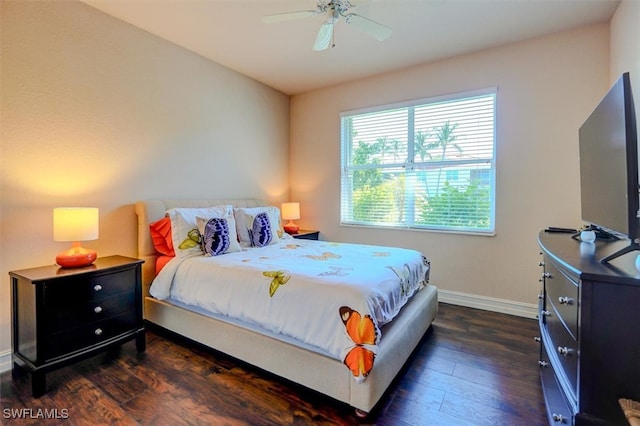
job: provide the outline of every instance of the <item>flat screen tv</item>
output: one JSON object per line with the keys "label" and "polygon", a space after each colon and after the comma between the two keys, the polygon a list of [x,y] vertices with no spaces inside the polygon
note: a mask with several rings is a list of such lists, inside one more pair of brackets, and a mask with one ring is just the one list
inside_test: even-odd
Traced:
{"label": "flat screen tv", "polygon": [[579,129],[580,178],[581,184],[581,217],[601,238],[616,239],[629,239],[630,245],[601,260],[607,262],[617,257],[635,250],[640,250],[640,193],[638,143],[635,111],[630,82],[629,73],[624,73],[615,83],[595,109]]}

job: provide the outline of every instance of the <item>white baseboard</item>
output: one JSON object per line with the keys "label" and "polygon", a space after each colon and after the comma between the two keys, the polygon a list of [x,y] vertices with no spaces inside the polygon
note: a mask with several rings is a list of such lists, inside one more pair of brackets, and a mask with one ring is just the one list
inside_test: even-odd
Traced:
{"label": "white baseboard", "polygon": [[480,309],[489,311],[536,319],[538,312],[538,308],[537,304],[531,304],[470,294],[446,290],[438,289],[438,300],[440,302]]}
{"label": "white baseboard", "polygon": [[7,371],[8,371],[12,368],[11,359],[11,353],[10,349],[0,353],[0,373]]}

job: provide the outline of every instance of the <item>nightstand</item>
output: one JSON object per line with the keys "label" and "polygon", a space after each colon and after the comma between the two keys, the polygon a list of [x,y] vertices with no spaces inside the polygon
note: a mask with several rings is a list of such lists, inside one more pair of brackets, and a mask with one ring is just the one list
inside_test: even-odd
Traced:
{"label": "nightstand", "polygon": [[298,239],[318,240],[319,238],[319,231],[317,230],[306,230],[300,229],[298,233],[296,234],[291,234],[292,237]]}
{"label": "nightstand", "polygon": [[23,369],[31,374],[33,396],[38,397],[45,393],[46,383],[46,373],[118,345],[135,338],[138,352],[145,351],[145,338],[142,311],[141,265],[145,261],[121,256],[110,256],[97,259],[91,266],[65,269],[54,265],[9,272],[11,283],[12,317],[12,344],[13,378],[17,377]]}

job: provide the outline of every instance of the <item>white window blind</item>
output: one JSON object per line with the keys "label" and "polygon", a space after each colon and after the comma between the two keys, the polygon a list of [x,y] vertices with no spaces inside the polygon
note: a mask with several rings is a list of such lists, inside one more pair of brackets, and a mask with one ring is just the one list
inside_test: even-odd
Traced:
{"label": "white window blind", "polygon": [[496,88],[479,91],[341,114],[342,173],[341,178],[341,224],[416,228],[493,234],[495,227],[495,112]]}

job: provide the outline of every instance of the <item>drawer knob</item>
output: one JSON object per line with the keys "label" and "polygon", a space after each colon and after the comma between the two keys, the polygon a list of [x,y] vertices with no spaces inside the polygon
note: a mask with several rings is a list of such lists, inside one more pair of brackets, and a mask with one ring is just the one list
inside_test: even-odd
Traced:
{"label": "drawer knob", "polygon": [[539,264],[540,267],[544,267],[545,266],[545,262],[544,261],[540,261]]}
{"label": "drawer knob", "polygon": [[565,417],[560,414],[553,413],[552,416],[552,418],[554,422],[565,423]]}
{"label": "drawer knob", "polygon": [[535,342],[541,342],[541,338],[537,336],[533,338]]}
{"label": "drawer knob", "polygon": [[541,311],[541,313],[544,317],[548,317],[551,316],[551,312],[546,310],[542,310],[544,311]]}
{"label": "drawer knob", "polygon": [[544,368],[548,366],[548,362],[547,362],[543,360],[539,360],[538,363],[539,366],[543,368]]}
{"label": "drawer knob", "polygon": [[538,295],[538,299],[540,300],[544,299],[544,295],[543,293],[539,293]]}
{"label": "drawer knob", "polygon": [[101,313],[103,310],[100,306],[96,306],[94,309],[94,312],[97,313]]}
{"label": "drawer knob", "polygon": [[102,335],[103,332],[101,328],[98,328],[94,331],[95,335],[99,336]]}
{"label": "drawer knob", "polygon": [[102,286],[98,284],[94,286],[94,291],[96,291],[97,292],[102,290]]}
{"label": "drawer knob", "polygon": [[566,297],[559,297],[558,300],[560,304],[568,305],[572,305],[573,303],[573,299],[565,296]]}
{"label": "drawer knob", "polygon": [[551,273],[547,272],[545,272],[542,274],[542,278],[545,279],[549,279],[553,277]]}
{"label": "drawer knob", "polygon": [[571,351],[568,347],[558,347],[557,350],[560,355],[566,356],[570,355]]}

